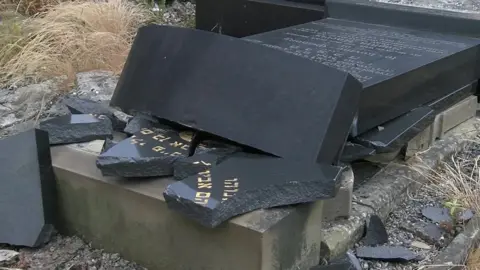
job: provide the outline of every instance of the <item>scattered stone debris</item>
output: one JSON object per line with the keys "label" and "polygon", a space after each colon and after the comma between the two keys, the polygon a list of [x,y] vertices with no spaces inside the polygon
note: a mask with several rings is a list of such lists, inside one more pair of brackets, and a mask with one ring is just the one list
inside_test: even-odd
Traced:
{"label": "scattered stone debris", "polygon": [[366,235],[363,241],[364,244],[368,246],[372,246],[384,244],[388,243],[388,235],[384,225],[382,221],[378,215],[372,215],[369,220],[368,224],[366,226],[366,231],[367,229]]}

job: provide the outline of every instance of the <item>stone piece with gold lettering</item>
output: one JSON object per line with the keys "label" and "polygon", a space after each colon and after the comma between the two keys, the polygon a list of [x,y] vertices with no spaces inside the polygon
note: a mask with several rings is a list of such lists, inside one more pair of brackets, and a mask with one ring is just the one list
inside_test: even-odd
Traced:
{"label": "stone piece with gold lettering", "polygon": [[78,98],[70,97],[71,98],[66,98],[63,102],[72,114],[92,114],[97,116],[99,115],[103,115],[109,118],[112,123],[113,130],[122,131],[125,127],[126,123],[117,117],[114,112],[115,110],[111,108],[104,104],[87,99]]}
{"label": "stone piece with gold lettering", "polygon": [[0,243],[22,246],[34,247],[42,245],[49,240],[53,232],[53,226],[56,210],[55,187],[56,183],[53,172],[48,134],[38,129],[32,129],[13,136],[0,140],[0,159],[2,166],[0,173]]}
{"label": "stone piece with gold lettering", "polygon": [[190,142],[187,138],[177,131],[173,130],[149,129],[142,129],[141,131],[126,139],[120,142],[106,151],[100,154],[96,162],[97,166],[105,176],[138,177],[143,177],[166,176],[173,175],[173,164],[177,159],[188,157]]}
{"label": "stone piece with gold lettering", "polygon": [[342,168],[329,165],[314,164],[260,155],[241,153],[236,153],[218,165],[170,185],[165,189],[164,196],[169,208],[182,214],[194,220],[207,227],[215,227],[232,217],[261,208],[268,208],[310,202],[334,197],[338,189]]}
{"label": "stone piece with gold lettering", "polygon": [[165,130],[171,129],[171,128],[164,125],[160,124],[158,120],[153,117],[147,115],[141,114],[137,114],[131,119],[129,121],[125,127],[123,131],[124,133],[132,135],[139,132],[140,131],[145,128],[146,129],[150,129],[154,128],[159,129],[167,129]]}
{"label": "stone piece with gold lettering", "polygon": [[107,138],[112,138],[113,131],[111,122],[105,115],[96,116],[85,114],[74,114],[70,115],[66,115],[47,120],[40,123],[40,129],[48,132],[51,145],[77,143],[86,142],[99,139],[103,140]]}

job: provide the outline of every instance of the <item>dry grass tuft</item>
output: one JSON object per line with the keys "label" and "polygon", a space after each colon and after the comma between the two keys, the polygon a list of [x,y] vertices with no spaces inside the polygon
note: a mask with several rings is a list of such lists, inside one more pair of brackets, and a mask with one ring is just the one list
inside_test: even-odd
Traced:
{"label": "dry grass tuft", "polygon": [[0,10],[12,10],[23,15],[31,16],[41,12],[47,11],[49,7],[59,4],[62,0],[0,0]]}
{"label": "dry grass tuft", "polygon": [[120,73],[135,35],[139,27],[154,20],[155,16],[150,10],[140,5],[127,0],[111,0],[107,2],[102,1],[88,2],[64,2],[50,8],[46,11],[25,20],[19,26],[20,38],[12,39],[0,48],[0,84],[9,85],[24,81],[38,81],[57,76],[67,75],[71,80],[77,72],[96,69],[108,70]]}

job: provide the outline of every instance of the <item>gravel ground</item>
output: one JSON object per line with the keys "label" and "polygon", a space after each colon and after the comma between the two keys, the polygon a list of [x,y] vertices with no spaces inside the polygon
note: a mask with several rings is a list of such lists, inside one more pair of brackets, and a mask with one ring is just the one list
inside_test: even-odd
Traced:
{"label": "gravel ground", "polygon": [[371,0],[374,1],[388,3],[393,3],[397,4],[413,6],[429,8],[435,9],[448,10],[460,12],[473,13],[480,13],[480,1],[476,0]]}

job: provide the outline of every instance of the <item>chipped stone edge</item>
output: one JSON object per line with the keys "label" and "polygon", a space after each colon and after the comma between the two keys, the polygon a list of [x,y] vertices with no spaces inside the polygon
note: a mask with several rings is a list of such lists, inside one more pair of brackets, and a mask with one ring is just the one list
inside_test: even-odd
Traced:
{"label": "chipped stone edge", "polygon": [[465,269],[465,263],[468,259],[469,253],[480,241],[480,216],[476,215],[467,223],[463,231],[457,235],[447,247],[435,257],[433,261],[433,265],[428,265],[421,268],[418,270],[446,270]]}
{"label": "chipped stone edge", "polygon": [[418,154],[411,158],[406,162],[392,162],[384,168],[373,177],[364,185],[354,192],[355,197],[358,200],[353,200],[352,211],[352,216],[348,219],[338,221],[329,227],[324,227],[322,244],[321,245],[321,257],[327,260],[339,256],[345,252],[361,239],[364,233],[365,222],[370,215],[376,214],[384,220],[395,209],[398,204],[402,202],[408,197],[410,192],[414,191],[420,187],[426,180],[425,176],[443,160],[458,150],[464,149],[473,138],[480,134],[480,121],[475,117],[466,121],[450,131],[446,135],[443,139],[437,141],[427,150]]}

